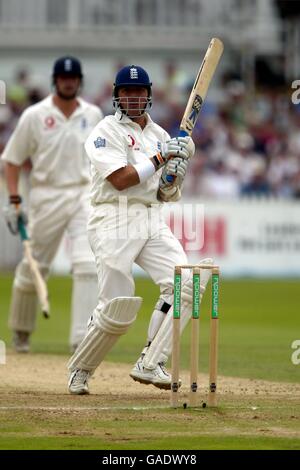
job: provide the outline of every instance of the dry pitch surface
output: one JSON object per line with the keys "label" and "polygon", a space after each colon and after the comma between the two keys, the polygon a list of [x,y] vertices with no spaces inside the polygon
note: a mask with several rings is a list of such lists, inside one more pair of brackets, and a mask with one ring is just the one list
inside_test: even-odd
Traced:
{"label": "dry pitch surface", "polygon": [[[230,377],[219,377],[218,396],[219,406],[215,409],[170,409],[169,404],[169,392],[136,383],[129,376],[131,365],[103,363],[90,382],[91,396],[70,396],[67,390],[66,356],[58,356],[37,354],[29,355],[18,355],[9,351],[6,365],[0,365],[0,448],[44,448],[147,449],[250,448],[300,448],[300,384],[279,383]],[[188,372],[182,372],[183,385],[181,393],[182,402],[187,401]],[[207,388],[208,376],[200,374],[200,385],[203,391],[199,401],[206,401],[205,392]]]}

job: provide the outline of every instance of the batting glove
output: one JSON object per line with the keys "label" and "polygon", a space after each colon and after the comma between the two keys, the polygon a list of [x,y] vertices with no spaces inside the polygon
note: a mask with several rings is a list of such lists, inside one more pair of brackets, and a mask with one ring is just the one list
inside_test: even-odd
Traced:
{"label": "batting glove", "polygon": [[163,147],[162,155],[165,160],[175,157],[180,157],[189,160],[194,155],[195,151],[195,146],[193,141],[191,137],[187,136],[188,137],[176,137],[166,142]]}
{"label": "batting glove", "polygon": [[22,200],[21,196],[17,195],[13,195],[9,197],[9,203],[4,209],[4,216],[9,229],[12,234],[16,235],[18,232],[18,221],[20,217],[24,225],[26,225],[28,221],[28,218],[26,213],[21,207]]}
{"label": "batting glove", "polygon": [[[181,187],[186,174],[187,169],[188,165],[188,160],[181,157],[176,157],[169,160],[165,166],[162,173],[159,184],[160,188],[164,188],[167,186],[173,185],[176,177],[176,186]],[[170,183],[170,176],[172,177],[171,179],[172,183]]]}

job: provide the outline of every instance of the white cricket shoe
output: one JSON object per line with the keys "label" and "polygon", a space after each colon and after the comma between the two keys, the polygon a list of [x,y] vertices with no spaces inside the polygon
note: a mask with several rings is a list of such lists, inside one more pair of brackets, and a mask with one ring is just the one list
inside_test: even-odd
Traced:
{"label": "white cricket shoe", "polygon": [[[167,371],[164,365],[164,363],[160,362],[155,369],[148,369],[143,366],[143,354],[138,360],[131,371],[130,376],[134,380],[144,384],[151,384],[161,389],[171,390],[171,375]],[[181,385],[181,381],[179,381],[179,388]]]}
{"label": "white cricket shoe", "polygon": [[13,346],[16,352],[21,353],[28,353],[30,350],[30,346],[29,339],[30,335],[28,332],[20,331],[14,331],[13,336],[13,341],[12,339]]}
{"label": "white cricket shoe", "polygon": [[90,372],[82,369],[75,369],[75,370],[71,372],[68,387],[70,393],[78,395],[89,394],[88,381],[89,375],[90,377]]}

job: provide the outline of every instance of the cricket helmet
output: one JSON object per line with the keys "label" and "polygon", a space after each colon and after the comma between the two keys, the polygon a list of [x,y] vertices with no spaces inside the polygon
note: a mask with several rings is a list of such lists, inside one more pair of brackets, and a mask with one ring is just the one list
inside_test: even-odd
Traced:
{"label": "cricket helmet", "polygon": [[130,65],[132,66],[125,66],[117,73],[114,85],[114,95],[115,97],[117,92],[118,88],[126,86],[139,86],[147,88],[149,96],[151,95],[151,88],[152,84],[150,81],[148,73],[140,66]]}
{"label": "cricket helmet", "polygon": [[125,110],[120,107],[119,99],[118,94],[118,90],[122,87],[133,86],[146,88],[148,92],[147,104],[145,108],[140,110],[142,115],[147,109],[151,108],[152,104],[152,82],[150,82],[149,76],[145,69],[139,66],[133,65],[128,65],[119,70],[119,72],[117,73],[113,87],[113,104],[115,108],[119,108],[123,114],[127,114]]}

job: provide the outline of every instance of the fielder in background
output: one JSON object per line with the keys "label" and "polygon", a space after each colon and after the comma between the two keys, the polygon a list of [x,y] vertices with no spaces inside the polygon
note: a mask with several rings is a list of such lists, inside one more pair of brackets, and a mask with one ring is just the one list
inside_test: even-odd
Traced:
{"label": "fielder in background", "polygon": [[[160,288],[160,296],[155,306],[149,325],[147,343],[130,374],[134,380],[165,389],[170,389],[171,378],[165,367],[166,362],[171,351],[173,287],[174,265],[187,264],[187,257],[181,245],[164,221],[161,211],[164,202],[177,201],[181,195],[181,188],[189,161],[194,153],[195,147],[191,137],[179,137],[171,139],[167,132],[152,121],[147,111],[152,105],[151,83],[148,74],[142,67],[133,65],[122,68],[117,75],[113,90],[113,103],[116,110],[114,115],[108,116],[97,125],[86,142],[86,150],[92,164],[92,209],[88,225],[89,238],[96,260],[99,288],[99,302],[90,320],[87,334],[68,363],[70,372],[69,391],[74,394],[89,394],[88,380],[112,347],[120,335],[124,334],[136,318],[142,299],[134,296],[134,280],[132,274],[133,262],[143,268]],[[182,282],[182,301],[183,311],[181,327],[185,326],[191,316],[192,288],[191,274],[187,273]],[[202,295],[211,274],[204,271],[201,275]],[[169,183],[167,177],[171,174],[173,183]],[[200,263],[212,263],[211,258]]]}
{"label": "fielder in background", "polygon": [[[30,156],[32,167],[30,181],[30,197],[28,211],[28,228],[33,257],[38,261],[41,273],[46,278],[65,231],[69,237],[70,241],[73,282],[72,305],[72,319],[70,337],[71,348],[74,350],[85,334],[87,321],[91,311],[97,304],[97,280],[94,257],[89,245],[86,231],[90,186],[90,164],[84,148],[84,142],[96,124],[103,117],[100,109],[78,97],[82,84],[83,77],[80,61],[76,58],[69,56],[60,58],[55,62],[52,75],[54,92],[43,100],[25,110],[2,155],[5,165],[5,173],[9,195],[9,203],[5,213],[8,226],[13,234],[18,234],[18,216],[27,219],[18,190],[20,166]],[[13,343],[17,352],[29,352],[29,338],[35,327],[37,307],[37,297],[28,264],[25,257],[18,266],[14,280],[9,325],[13,332]]]}

